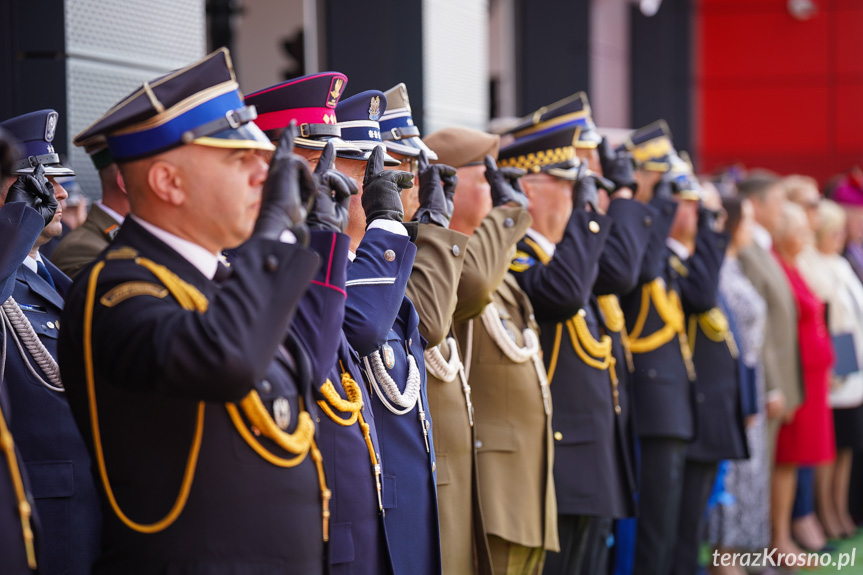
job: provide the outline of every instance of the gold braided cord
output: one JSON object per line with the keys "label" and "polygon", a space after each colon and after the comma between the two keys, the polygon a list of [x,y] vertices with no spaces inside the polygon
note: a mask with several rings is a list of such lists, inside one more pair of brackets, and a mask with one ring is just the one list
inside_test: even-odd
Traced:
{"label": "gold braided cord", "polygon": [[612,341],[610,336],[606,335],[601,336],[600,341],[596,340],[590,332],[584,317],[579,314],[574,316],[567,322],[571,336],[574,329],[581,346],[592,356],[598,358],[605,358],[611,356],[612,350]]}
{"label": "gold braided cord", "polygon": [[[629,344],[632,353],[646,353],[654,350],[671,341],[675,335],[685,335],[685,319],[679,297],[675,291],[667,291],[662,280],[658,278],[642,287],[642,299],[638,317],[635,325],[629,336]],[[643,330],[650,307],[651,301],[664,323],[663,327],[648,336],[640,337]]]}
{"label": "gold braided cord", "polygon": [[34,542],[34,535],[31,525],[32,508],[27,498],[22,477],[15,452],[13,436],[9,430],[3,412],[0,408],[0,449],[4,452],[18,505],[18,511],[20,518],[22,535],[29,569],[35,570],[37,566]]}
{"label": "gold braided cord", "polygon": [[562,334],[563,323],[559,323],[556,325],[555,338],[550,360],[549,367],[547,371],[547,380],[550,385],[553,380],[559,356]]}
{"label": "gold braided cord", "polygon": [[[733,335],[730,329],[729,323],[727,318],[720,308],[716,307],[706,312],[697,316],[697,322],[705,336],[712,341],[719,343],[724,342],[727,346],[732,357],[736,360],[739,356],[739,350]],[[694,315],[690,319],[689,338],[690,338],[690,348],[694,351],[694,344],[691,343],[694,339],[694,327],[693,323],[696,319]]]}
{"label": "gold braided cord", "polygon": [[[322,535],[324,543],[329,541],[329,522],[331,514],[329,507],[330,500],[332,499],[332,493],[327,486],[323,463],[323,457],[313,437],[310,446],[312,459],[315,463],[322,500]],[[302,398],[300,398],[301,406],[302,408]]]}
{"label": "gold braided cord", "polygon": [[[168,514],[159,521],[149,524],[143,524],[132,521],[119,507],[109,481],[101,439],[95,391],[94,372],[92,350],[92,324],[98,275],[106,263],[100,260],[93,268],[89,279],[85,307],[84,330],[84,355],[90,419],[99,474],[109,502],[115,514],[128,528],[141,533],[150,534],[159,532],[170,526],[179,516],[186,504],[193,480],[203,435],[204,419],[204,402],[198,402],[195,430],[178,496]],[[171,290],[171,285],[178,286],[174,282],[165,285]]]}
{"label": "gold braided cord", "polygon": [[[89,279],[85,312],[84,337],[85,367],[95,451],[101,478],[111,507],[124,524],[136,531],[149,534],[164,530],[176,520],[184,508],[192,485],[203,435],[205,402],[198,402],[195,431],[178,497],[169,513],[163,519],[151,524],[140,524],[129,519],[119,507],[109,482],[101,439],[96,402],[92,353],[92,323],[98,275],[106,263],[101,261],[94,266]],[[315,428],[310,415],[302,408],[298,418],[297,430],[292,434],[282,431],[273,420],[256,391],[252,390],[239,404],[252,425],[286,451],[297,454],[295,458],[287,459],[276,456],[263,447],[246,426],[236,405],[232,403],[225,404],[228,414],[239,434],[253,450],[267,462],[280,467],[294,467],[302,462],[312,447]],[[118,253],[110,259],[134,259],[135,263],[147,269],[162,282],[184,309],[203,313],[207,311],[209,302],[204,294],[165,267],[146,258],[138,257],[131,250],[127,253]],[[331,495],[324,485],[321,490],[324,508],[324,517],[328,520],[328,502]],[[318,466],[319,481],[325,485],[322,466]]]}
{"label": "gold braided cord", "polygon": [[[288,433],[279,428],[264,405],[256,391],[254,389],[240,401],[240,406],[251,424],[260,431],[263,436],[268,438],[277,444],[280,448],[291,453],[304,456],[309,450],[315,431],[315,426],[309,413],[301,409],[299,415],[296,430],[292,433]],[[230,410],[235,405],[230,403],[225,406]]]}
{"label": "gold braided cord", "polygon": [[610,331],[617,332],[622,332],[625,328],[625,317],[619,303],[619,298],[615,295],[603,295],[596,298],[605,320],[605,325]]}
{"label": "gold braided cord", "polygon": [[[341,377],[341,383],[348,398],[347,400],[341,398],[331,381],[328,379],[322,386],[320,390],[325,399],[317,402],[323,411],[335,422],[342,426],[348,426],[352,425],[357,421],[359,413],[363,407],[362,394],[358,384],[347,372],[342,372]],[[336,410],[352,414],[347,418],[342,418],[333,411],[333,406]]]}
{"label": "gold braided cord", "polygon": [[696,341],[698,323],[698,319],[696,315],[690,315],[688,322],[688,327],[687,334],[688,332],[687,344],[690,354],[694,354],[695,343]]}

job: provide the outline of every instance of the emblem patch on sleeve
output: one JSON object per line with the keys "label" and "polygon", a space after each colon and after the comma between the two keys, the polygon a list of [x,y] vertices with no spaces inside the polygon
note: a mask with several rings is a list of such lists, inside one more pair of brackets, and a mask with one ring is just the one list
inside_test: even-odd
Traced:
{"label": "emblem patch on sleeve", "polygon": [[533,266],[536,262],[536,260],[525,252],[521,251],[517,251],[510,265],[510,270],[516,272],[522,272]]}
{"label": "emblem patch on sleeve", "polygon": [[169,293],[166,287],[154,283],[142,281],[133,281],[121,284],[108,291],[100,300],[101,304],[107,307],[113,307],[129,298],[141,295],[147,295],[159,298],[165,298]]}

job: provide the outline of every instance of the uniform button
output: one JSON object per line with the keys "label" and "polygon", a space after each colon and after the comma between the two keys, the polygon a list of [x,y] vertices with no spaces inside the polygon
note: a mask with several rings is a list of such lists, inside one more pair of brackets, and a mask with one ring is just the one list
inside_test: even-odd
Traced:
{"label": "uniform button", "polygon": [[599,224],[595,221],[591,221],[588,226],[589,230],[593,233],[595,234],[599,232],[600,228]]}
{"label": "uniform button", "polygon": [[557,441],[563,440],[562,439],[563,436],[561,432],[557,431],[555,432],[554,433],[554,439]]}
{"label": "uniform button", "polygon": [[279,262],[276,256],[271,254],[266,257],[264,264],[267,271],[271,272],[275,272],[278,268]]}
{"label": "uniform button", "polygon": [[408,342],[408,346],[411,347],[412,345],[412,338],[409,338]]}
{"label": "uniform button", "polygon": [[509,217],[508,217],[504,220],[504,224],[503,224],[505,228],[509,228],[513,227],[514,223],[513,219]]}
{"label": "uniform button", "polygon": [[698,403],[703,403],[705,400],[705,396],[703,393],[699,393],[696,395],[696,399]]}
{"label": "uniform button", "polygon": [[49,329],[53,329],[55,328],[55,324],[53,322],[49,321],[48,320],[47,324],[46,324]]}
{"label": "uniform button", "polygon": [[458,256],[460,255],[460,249],[458,245],[453,245],[452,247],[452,251],[453,255]]}
{"label": "uniform button", "polygon": [[386,250],[384,253],[384,259],[389,262],[390,262],[394,261],[395,257],[395,252],[392,250]]}
{"label": "uniform button", "polygon": [[648,370],[647,374],[649,378],[654,379],[657,375],[657,370],[652,368]]}
{"label": "uniform button", "polygon": [[55,322],[55,326],[59,331],[60,327],[60,320],[56,320]]}
{"label": "uniform button", "polygon": [[646,216],[643,221],[643,223],[645,227],[649,227],[652,226],[653,221],[651,217],[650,216]]}
{"label": "uniform button", "polygon": [[583,309],[579,309],[577,313],[579,317],[580,317],[584,318],[586,315],[586,311],[582,308]]}
{"label": "uniform button", "polygon": [[482,448],[483,444],[481,440],[477,440],[476,439],[475,444],[476,449],[478,449]]}
{"label": "uniform button", "polygon": [[262,380],[260,384],[260,390],[264,392],[264,393],[268,393],[272,390],[272,386],[270,382],[267,380]]}

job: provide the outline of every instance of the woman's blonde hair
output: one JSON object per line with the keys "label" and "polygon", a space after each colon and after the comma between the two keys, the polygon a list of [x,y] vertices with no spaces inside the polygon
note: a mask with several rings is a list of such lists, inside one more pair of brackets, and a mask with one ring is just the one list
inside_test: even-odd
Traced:
{"label": "woman's blonde hair", "polygon": [[845,212],[841,206],[832,200],[825,199],[820,202],[818,208],[818,225],[815,231],[815,238],[817,243],[820,243],[823,238],[838,231],[844,230],[846,223],[846,216]]}

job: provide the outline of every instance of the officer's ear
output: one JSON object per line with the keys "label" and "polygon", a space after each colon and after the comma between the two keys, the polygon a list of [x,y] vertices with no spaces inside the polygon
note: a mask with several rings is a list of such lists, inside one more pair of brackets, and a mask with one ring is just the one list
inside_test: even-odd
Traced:
{"label": "officer's ear", "polygon": [[180,206],[184,204],[187,197],[185,189],[183,185],[183,177],[182,173],[175,164],[161,159],[153,162],[149,167],[147,173],[147,181],[152,192],[163,202],[173,206]]}
{"label": "officer's ear", "polygon": [[122,174],[119,169],[116,172],[116,185],[124,194],[128,195],[124,179]]}

